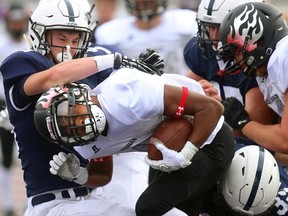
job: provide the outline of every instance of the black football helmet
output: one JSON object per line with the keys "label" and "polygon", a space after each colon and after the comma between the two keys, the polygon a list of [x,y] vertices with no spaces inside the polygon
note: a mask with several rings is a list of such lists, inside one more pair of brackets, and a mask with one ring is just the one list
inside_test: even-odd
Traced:
{"label": "black football helmet", "polygon": [[163,13],[167,8],[167,0],[126,0],[126,5],[128,12],[132,15],[137,17],[142,20],[142,21],[147,22],[153,18],[154,17]]}
{"label": "black football helmet", "polygon": [[[219,33],[220,35],[220,42],[218,56],[222,59],[226,59],[234,60],[234,64],[226,68],[224,72],[229,73],[237,71],[240,69],[244,69],[245,75],[255,77],[258,68],[263,65],[267,64],[270,57],[274,51],[277,43],[279,41],[288,34],[288,32],[285,20],[280,11],[275,7],[267,3],[254,2],[241,5],[232,10],[229,14],[226,15],[220,27]],[[235,51],[240,49],[243,55],[243,59],[236,61],[235,56]]]}
{"label": "black football helmet", "polygon": [[[56,143],[60,145],[70,147],[88,144],[96,140],[105,128],[106,124],[106,120],[105,115],[99,107],[93,103],[89,94],[89,87],[82,84],[70,84],[63,87],[57,86],[50,88],[48,91],[44,92],[38,100],[35,107],[34,114],[34,120],[37,130],[44,138],[53,143]],[[75,109],[76,105],[81,105],[81,113],[79,110]]]}
{"label": "black football helmet", "polygon": [[252,2],[265,2],[262,0],[243,0],[239,1],[231,0],[202,0],[198,7],[196,20],[198,25],[197,40],[200,48],[205,58],[209,59],[213,58],[216,54],[218,43],[219,42],[218,38],[211,39],[209,32],[210,27],[219,29],[222,22],[226,14],[227,14],[233,9],[242,4]]}

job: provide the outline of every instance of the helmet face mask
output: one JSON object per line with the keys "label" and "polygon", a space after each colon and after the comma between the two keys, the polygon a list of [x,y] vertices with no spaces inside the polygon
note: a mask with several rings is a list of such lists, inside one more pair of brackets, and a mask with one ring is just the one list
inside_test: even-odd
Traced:
{"label": "helmet face mask", "polygon": [[[229,50],[233,46],[237,47],[242,51],[243,61],[245,65],[245,75],[252,76],[256,76],[257,69],[268,64],[269,59],[276,47],[277,42],[287,35],[288,33],[287,27],[284,18],[279,10],[268,4],[264,3],[248,3],[240,6],[231,11],[229,15],[224,18],[223,23],[220,28],[220,39],[221,43],[218,54],[219,58],[234,60],[233,56]],[[230,67],[230,72],[233,71]]]}
{"label": "helmet face mask", "polygon": [[73,3],[68,0],[42,0],[37,7],[33,13],[29,20],[28,33],[28,39],[31,45],[32,49],[36,51],[45,56],[50,52],[50,48],[46,40],[46,31],[55,29],[59,30],[78,31],[80,34],[80,38],[79,43],[77,49],[78,50],[74,58],[78,58],[83,56],[87,49],[92,31],[89,27],[87,17],[84,12],[80,11],[79,5]]}
{"label": "helmet face mask", "polygon": [[218,40],[212,40],[210,37],[210,28],[219,28],[220,26],[220,24],[216,24],[205,22],[202,21],[197,18],[196,20],[198,25],[197,40],[199,47],[201,49],[203,56],[207,59],[209,59],[213,58],[216,54],[218,44]]}
{"label": "helmet face mask", "polygon": [[137,17],[141,20],[145,22],[149,22],[152,18],[161,14],[167,9],[167,0],[126,0],[126,5],[128,12],[132,15]]}
{"label": "helmet face mask", "polygon": [[54,87],[42,94],[42,95],[37,102],[34,114],[34,120],[39,133],[50,142],[57,143],[64,146],[70,146],[85,145],[97,140],[97,138],[105,128],[106,124],[106,119],[102,110],[91,101],[87,87],[75,84],[64,87]]}

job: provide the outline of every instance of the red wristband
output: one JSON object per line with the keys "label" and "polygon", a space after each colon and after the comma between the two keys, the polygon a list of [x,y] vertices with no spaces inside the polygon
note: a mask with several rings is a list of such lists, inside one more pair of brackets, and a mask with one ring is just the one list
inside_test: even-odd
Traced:
{"label": "red wristband", "polygon": [[186,103],[187,97],[189,92],[187,87],[182,87],[183,90],[179,105],[178,106],[176,110],[176,112],[174,118],[179,118],[183,115],[184,111],[184,108]]}

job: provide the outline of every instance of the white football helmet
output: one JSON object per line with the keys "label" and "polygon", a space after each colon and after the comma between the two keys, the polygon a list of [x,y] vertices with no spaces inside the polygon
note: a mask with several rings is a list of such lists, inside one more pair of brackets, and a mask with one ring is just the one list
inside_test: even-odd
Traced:
{"label": "white football helmet", "polygon": [[74,31],[78,31],[81,33],[76,55],[72,58],[78,58],[83,56],[86,50],[89,43],[90,37],[92,32],[88,25],[88,21],[84,11],[81,10],[79,6],[75,1],[67,0],[43,0],[39,2],[37,7],[33,13],[30,19],[28,29],[28,35],[27,39],[33,49],[43,55],[47,55],[50,51],[49,47],[54,45],[47,44],[45,37],[46,30],[56,29]]}
{"label": "white football helmet", "polygon": [[34,112],[34,120],[37,130],[44,138],[53,143],[56,143],[63,146],[69,146],[69,147],[88,144],[96,140],[99,135],[104,131],[106,124],[106,117],[102,110],[92,102],[89,92],[92,90],[86,85],[82,84],[74,84],[72,83],[63,87],[57,86],[51,88],[42,94],[36,104]]}
{"label": "white football helmet", "polygon": [[222,209],[234,216],[243,215],[269,215],[269,211],[271,207],[275,202],[280,184],[280,176],[278,166],[272,154],[262,147],[252,145],[243,147],[236,151],[230,167],[223,180],[220,184],[220,195],[223,199],[218,200],[218,204],[222,205]]}
{"label": "white football helmet", "polygon": [[202,51],[203,55],[209,59],[214,56],[215,56],[215,52],[211,52],[209,49],[213,48],[215,51],[218,44],[219,40],[215,41],[212,41],[209,36],[209,27],[215,27],[219,28],[221,23],[225,16],[227,14],[233,9],[242,4],[250,2],[264,2],[264,0],[202,0],[199,6],[197,13],[198,32],[197,35],[199,46]]}

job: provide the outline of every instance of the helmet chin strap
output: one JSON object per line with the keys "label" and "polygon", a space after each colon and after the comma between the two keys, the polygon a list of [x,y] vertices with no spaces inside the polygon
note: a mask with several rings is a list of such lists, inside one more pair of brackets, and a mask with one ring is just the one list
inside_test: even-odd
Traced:
{"label": "helmet chin strap", "polygon": [[67,45],[66,47],[66,51],[61,52],[57,54],[56,58],[59,62],[63,62],[67,61],[72,60],[73,57],[72,56],[70,52],[71,48],[70,45]]}

